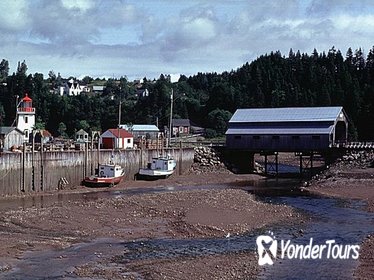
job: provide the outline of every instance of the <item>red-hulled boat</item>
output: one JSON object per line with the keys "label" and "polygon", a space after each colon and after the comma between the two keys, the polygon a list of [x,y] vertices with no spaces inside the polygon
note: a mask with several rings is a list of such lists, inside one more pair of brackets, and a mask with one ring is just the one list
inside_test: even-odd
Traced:
{"label": "red-hulled boat", "polygon": [[82,184],[88,187],[112,187],[117,184],[120,183],[123,178],[125,174],[123,169],[121,166],[113,164],[100,164],[97,171],[98,171],[97,174],[83,178]]}

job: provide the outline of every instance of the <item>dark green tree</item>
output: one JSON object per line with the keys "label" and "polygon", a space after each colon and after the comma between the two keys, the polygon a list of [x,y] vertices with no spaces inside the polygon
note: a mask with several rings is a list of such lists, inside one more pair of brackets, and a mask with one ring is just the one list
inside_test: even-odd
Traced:
{"label": "dark green tree", "polygon": [[208,114],[208,121],[210,125],[211,128],[215,130],[218,135],[224,135],[227,129],[227,126],[228,122],[232,116],[232,113],[228,111],[219,109],[215,109]]}
{"label": "dark green tree", "polygon": [[2,60],[0,63],[0,82],[5,82],[8,76],[9,72],[9,64],[7,60],[3,59]]}

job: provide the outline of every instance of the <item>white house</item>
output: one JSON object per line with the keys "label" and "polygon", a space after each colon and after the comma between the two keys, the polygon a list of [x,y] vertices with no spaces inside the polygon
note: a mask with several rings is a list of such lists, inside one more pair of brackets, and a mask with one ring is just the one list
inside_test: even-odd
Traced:
{"label": "white house", "polygon": [[128,149],[133,148],[133,135],[126,130],[124,129],[119,129],[115,128],[113,129],[109,129],[102,134],[101,133],[100,140],[100,144],[103,149]]}
{"label": "white house", "polygon": [[83,92],[88,93],[86,92],[90,92],[90,88],[84,85],[80,85],[79,82],[74,80],[75,79],[71,79],[65,83],[64,86],[61,86],[60,89],[59,93],[61,96],[66,95],[71,96],[75,96],[79,95]]}

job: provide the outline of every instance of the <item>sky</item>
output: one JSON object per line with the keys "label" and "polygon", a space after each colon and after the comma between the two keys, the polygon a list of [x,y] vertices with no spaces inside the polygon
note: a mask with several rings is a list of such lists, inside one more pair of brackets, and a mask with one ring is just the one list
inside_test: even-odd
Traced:
{"label": "sky", "polygon": [[0,59],[5,59],[9,61],[11,73],[16,71],[18,61],[25,60],[28,67],[28,74],[43,73],[46,77],[51,70],[63,77],[73,76],[79,78],[86,76],[118,78],[125,75],[130,80],[146,77],[149,79],[158,78],[161,73],[177,77],[181,74],[188,76],[201,72],[220,72],[234,70],[264,54],[279,50],[287,57],[290,49],[311,54],[314,48],[319,52],[328,51],[333,45],[345,55],[348,48],[356,49],[362,48],[365,54],[374,46],[374,1],[370,0],[193,0],[186,1],[178,0],[0,0]]}

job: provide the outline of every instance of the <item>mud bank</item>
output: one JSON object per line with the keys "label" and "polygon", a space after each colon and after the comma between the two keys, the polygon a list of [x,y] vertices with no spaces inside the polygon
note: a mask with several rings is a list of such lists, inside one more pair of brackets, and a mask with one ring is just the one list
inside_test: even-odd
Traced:
{"label": "mud bank", "polygon": [[[355,161],[351,161],[347,164],[340,162],[338,164],[331,166],[331,168],[320,175],[315,177],[310,183],[310,185],[307,189],[312,192],[319,194],[347,199],[357,199],[365,201],[365,210],[369,212],[374,212],[374,168],[369,168],[364,165],[355,164]],[[354,275],[355,279],[374,279],[374,240],[373,236],[368,236],[362,244],[359,258],[360,264]]]}
{"label": "mud bank", "polygon": [[[237,189],[186,190],[178,191],[179,186],[199,185],[230,182],[234,184],[260,178],[253,175],[240,176],[225,173],[221,174],[190,175],[178,176],[155,182],[133,181],[124,183],[111,190],[105,195],[99,190],[95,193],[86,193],[87,189],[75,189],[76,197],[67,199],[63,197],[68,191],[60,193],[61,199],[53,200],[58,194],[45,196],[43,204],[26,205],[4,209],[0,215],[0,226],[2,233],[0,240],[0,249],[3,253],[0,259],[0,279],[12,279],[26,275],[37,275],[33,279],[39,279],[53,273],[53,277],[98,277],[102,279],[135,279],[139,278],[152,279],[183,279],[192,273],[195,279],[219,278],[224,279],[253,278],[257,273],[257,259],[253,252],[221,254],[214,253],[220,246],[212,248],[212,255],[201,255],[181,254],[171,259],[160,256],[146,260],[122,258],[128,248],[137,244],[136,250],[150,250],[141,246],[143,241],[166,240],[171,247],[176,242],[200,239],[217,238],[224,242],[234,236],[243,234],[273,223],[293,224],[301,221],[301,215],[290,207],[259,202],[245,190]],[[156,190],[163,188],[161,193],[136,193],[139,188]],[[110,243],[102,244],[103,254],[96,242],[102,238],[116,240]],[[49,265],[44,271],[37,268],[41,263],[37,260],[45,260]],[[68,255],[81,251],[88,252],[89,256],[82,255],[78,257]],[[133,194],[122,194],[123,189],[134,190]],[[68,261],[75,259],[80,261],[75,263]],[[167,192],[168,187],[174,192]]]}

